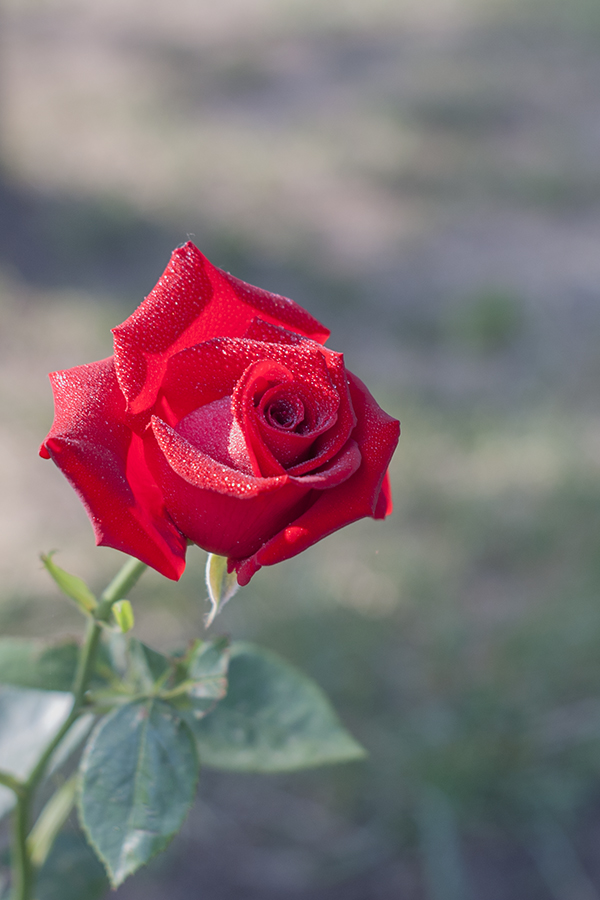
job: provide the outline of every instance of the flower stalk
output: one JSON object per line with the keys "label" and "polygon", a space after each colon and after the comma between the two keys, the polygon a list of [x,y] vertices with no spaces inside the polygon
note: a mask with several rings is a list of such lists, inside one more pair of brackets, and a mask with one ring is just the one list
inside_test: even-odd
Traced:
{"label": "flower stalk", "polygon": [[32,859],[32,842],[28,842],[32,807],[36,789],[45,776],[48,765],[55,751],[86,706],[86,697],[91,676],[94,668],[102,630],[109,618],[113,604],[122,599],[135,585],[148,566],[132,557],[123,566],[101,595],[100,602],[88,622],[86,633],[79,652],[78,661],[73,687],[73,705],[69,715],[55,736],[48,744],[26,780],[20,781],[7,773],[0,772],[0,783],[14,791],[17,801],[13,816],[12,869],[13,886],[10,900],[33,900],[37,870]]}

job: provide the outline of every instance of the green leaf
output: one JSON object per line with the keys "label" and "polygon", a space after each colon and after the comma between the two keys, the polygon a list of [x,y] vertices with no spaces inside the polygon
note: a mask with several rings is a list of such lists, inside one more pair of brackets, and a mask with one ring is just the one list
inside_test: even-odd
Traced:
{"label": "green leaf", "polygon": [[227,691],[227,673],[229,662],[229,639],[219,638],[213,641],[196,641],[177,667],[178,683],[171,691],[166,691],[165,696],[181,697],[182,701],[181,707],[196,719],[201,718],[214,708],[215,704],[224,697]]}
{"label": "green leaf", "polygon": [[66,831],[59,834],[39,874],[35,894],[37,900],[99,900],[109,891],[109,883],[103,867],[81,833]]}
{"label": "green leaf", "polygon": [[216,768],[243,771],[270,772],[292,770],[359,759],[365,757],[365,751],[342,726],[326,697],[316,683],[274,654],[249,644],[235,643],[232,648],[228,677],[228,694],[205,718],[197,722],[188,719],[196,737],[201,762]]}
{"label": "green leaf", "polygon": [[126,633],[134,627],[134,616],[132,606],[129,600],[124,599],[116,602],[112,605],[112,611],[116,622],[122,633]]}
{"label": "green leaf", "polygon": [[106,649],[112,670],[122,682],[127,691],[132,694],[148,693],[152,692],[157,682],[168,677],[173,667],[172,661],[166,656],[154,650],[136,639],[125,636],[119,633],[111,633]]}
{"label": "green leaf", "polygon": [[0,638],[0,683],[51,691],[69,691],[73,682],[77,663],[78,645],[73,641],[68,641],[52,646],[47,646],[38,641],[16,638]]}
{"label": "green leaf", "polygon": [[[185,657],[188,678],[205,685],[211,683],[215,679],[222,679],[227,673],[229,658],[229,649],[230,643],[228,637],[221,637],[210,641],[196,640]],[[217,694],[210,694],[216,697]]]}
{"label": "green leaf", "polygon": [[81,787],[79,799],[80,818],[91,845],[105,864],[114,888],[164,848],[181,826],[194,797],[199,767],[193,738],[187,725],[170,705],[160,700],[150,699],[130,703],[116,710],[102,720],[93,733],[84,753],[81,765]]}
{"label": "green leaf", "polygon": [[[73,700],[73,694],[62,692],[30,690],[16,687],[2,686],[0,690],[0,769],[20,779],[26,778],[33,769],[41,753],[60,728],[71,711]],[[14,794],[8,789],[0,786],[0,816],[4,815],[14,804]]]}
{"label": "green leaf", "polygon": [[[49,646],[39,641],[19,638],[0,638],[0,683],[38,690],[57,691],[69,691],[74,680],[79,650],[77,643],[73,641],[67,641]],[[104,645],[100,645],[95,668],[92,674],[91,685],[94,691],[105,689],[107,685],[119,680],[113,669],[112,662]]]}
{"label": "green leaf", "polygon": [[96,598],[82,579],[67,572],[55,564],[52,559],[53,553],[47,555],[41,554],[41,559],[44,565],[60,589],[77,604],[84,613],[89,614],[95,610],[98,604]]}
{"label": "green leaf", "polygon": [[128,668],[130,673],[138,682],[142,686],[152,688],[157,682],[165,677],[172,669],[172,663],[170,658],[139,641],[135,639],[130,639],[128,652],[129,658]]}
{"label": "green leaf", "polygon": [[209,552],[206,567],[205,574],[211,608],[205,619],[206,629],[210,626],[221,609],[237,591],[238,587],[236,572],[227,573],[227,558]]}

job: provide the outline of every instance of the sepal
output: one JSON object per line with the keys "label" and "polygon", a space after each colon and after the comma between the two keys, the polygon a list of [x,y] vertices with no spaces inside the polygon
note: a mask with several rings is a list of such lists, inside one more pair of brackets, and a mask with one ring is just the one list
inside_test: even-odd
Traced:
{"label": "sepal", "polygon": [[64,594],[74,601],[81,611],[86,615],[92,615],[98,605],[96,597],[82,579],[67,572],[53,562],[52,557],[56,551],[51,551],[49,554],[41,554],[40,557],[45,567],[60,589]]}
{"label": "sepal", "polygon": [[209,552],[207,560],[205,574],[211,609],[205,618],[205,627],[209,628],[224,605],[232,598],[239,588],[236,573],[227,571],[227,558]]}

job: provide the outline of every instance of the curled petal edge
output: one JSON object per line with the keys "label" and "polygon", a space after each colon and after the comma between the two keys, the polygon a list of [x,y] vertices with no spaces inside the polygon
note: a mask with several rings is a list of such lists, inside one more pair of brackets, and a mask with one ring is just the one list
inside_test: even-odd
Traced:
{"label": "curled petal edge", "polygon": [[153,416],[151,422],[153,432],[159,447],[173,471],[191,485],[204,490],[210,490],[242,501],[277,490],[290,483],[306,489],[322,491],[336,487],[350,478],[361,465],[361,454],[357,444],[353,439],[327,464],[315,472],[302,476],[290,476],[286,474],[280,476],[262,477],[241,472],[215,460],[194,446],[160,418]]}

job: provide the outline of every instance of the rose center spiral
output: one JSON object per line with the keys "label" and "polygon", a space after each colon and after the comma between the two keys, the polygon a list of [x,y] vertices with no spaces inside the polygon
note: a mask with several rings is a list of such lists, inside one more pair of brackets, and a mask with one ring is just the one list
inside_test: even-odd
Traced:
{"label": "rose center spiral", "polygon": [[305,411],[303,403],[299,399],[294,402],[287,398],[279,398],[268,404],[264,412],[265,418],[270,426],[290,431],[296,429],[304,420]]}

